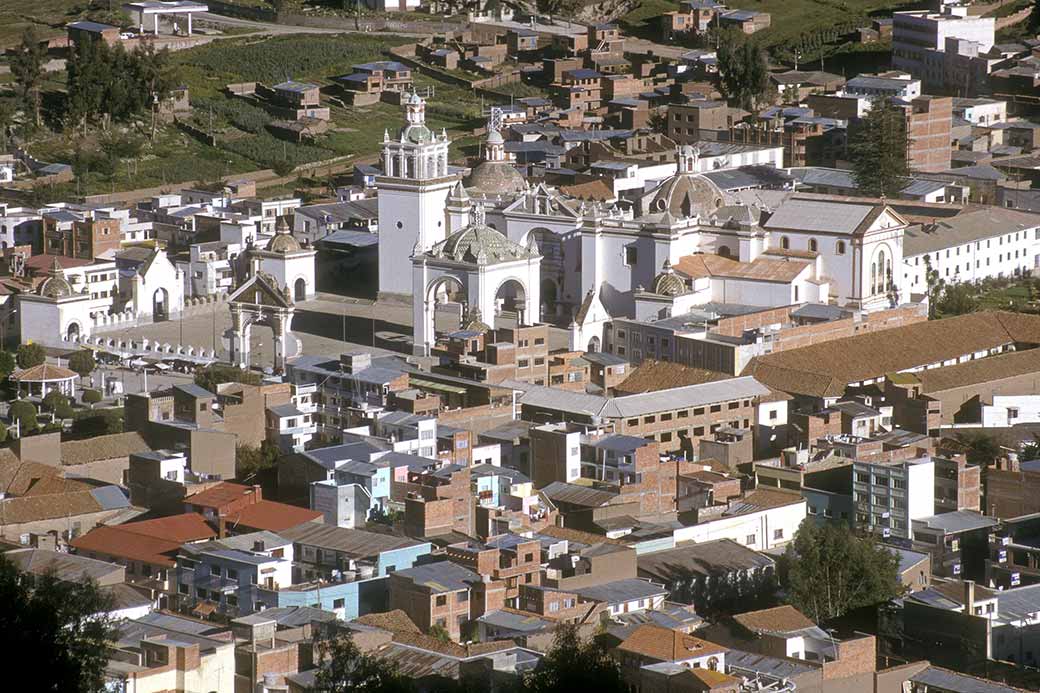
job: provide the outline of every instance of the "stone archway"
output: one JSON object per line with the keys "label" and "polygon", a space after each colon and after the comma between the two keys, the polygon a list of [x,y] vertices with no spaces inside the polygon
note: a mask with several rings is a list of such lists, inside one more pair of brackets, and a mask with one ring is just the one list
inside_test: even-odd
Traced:
{"label": "stone archway", "polygon": [[515,318],[517,324],[526,324],[527,302],[527,289],[519,280],[510,278],[501,283],[495,293],[496,324],[500,318]]}
{"label": "stone archway", "polygon": [[436,323],[438,306],[444,306],[450,304],[461,304],[460,318],[465,315],[467,307],[467,297],[465,285],[462,279],[453,275],[442,275],[429,283],[423,294],[423,306],[419,324],[415,326],[414,332],[415,344],[432,345],[436,339]]}
{"label": "stone archway", "polygon": [[542,313],[543,319],[552,320],[562,318],[565,311],[563,302],[562,289],[564,285],[565,262],[563,238],[545,227],[537,227],[529,231],[524,239],[524,244],[528,249],[537,251],[542,259],[540,265],[540,277]]}
{"label": "stone archway", "polygon": [[152,308],[153,322],[157,322],[164,321],[169,319],[169,293],[165,287],[160,287],[153,292],[152,303]]}
{"label": "stone archway", "polygon": [[273,351],[273,367],[276,373],[284,372],[286,359],[296,355],[299,349],[299,341],[291,333],[291,325],[295,307],[291,299],[289,289],[279,290],[276,281],[259,271],[250,277],[228,297],[228,304],[232,319],[232,325],[226,333],[231,363],[241,368],[252,367],[252,344],[251,339],[253,325],[271,328]]}

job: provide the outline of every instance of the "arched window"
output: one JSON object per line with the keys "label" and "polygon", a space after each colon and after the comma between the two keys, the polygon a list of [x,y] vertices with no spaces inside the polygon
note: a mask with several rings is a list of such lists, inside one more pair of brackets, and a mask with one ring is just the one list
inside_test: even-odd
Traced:
{"label": "arched window", "polygon": [[874,294],[877,281],[877,263],[873,262],[871,265],[871,271],[870,292]]}
{"label": "arched window", "polygon": [[719,659],[713,656],[708,659],[707,665],[709,670],[714,671],[718,671]]}
{"label": "arched window", "polygon": [[844,255],[846,251],[846,246],[844,241],[839,240],[836,244],[836,255]]}
{"label": "arched window", "polygon": [[818,245],[816,239],[810,239],[808,243],[808,249],[813,252],[818,252]]}
{"label": "arched window", "polygon": [[782,236],[780,239],[780,247],[786,250],[790,248],[790,242],[788,237]]}
{"label": "arched window", "polygon": [[879,293],[883,292],[885,287],[886,265],[886,255],[883,249],[878,252],[877,265],[881,273],[875,285],[874,293]]}

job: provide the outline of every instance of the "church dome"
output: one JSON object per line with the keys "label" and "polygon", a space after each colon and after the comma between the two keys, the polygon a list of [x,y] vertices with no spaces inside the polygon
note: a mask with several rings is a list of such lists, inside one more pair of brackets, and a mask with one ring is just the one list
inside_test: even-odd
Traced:
{"label": "church dome", "polygon": [[432,142],[434,138],[432,131],[424,124],[410,124],[403,129],[400,136],[401,141],[417,144],[423,144]]}
{"label": "church dome", "polygon": [[702,175],[687,173],[680,173],[666,180],[647,196],[649,204],[644,207],[644,213],[649,214],[666,212],[676,217],[709,216],[724,204],[722,191],[713,183]]}
{"label": "church dome", "polygon": [[503,161],[485,161],[475,167],[464,182],[470,192],[491,196],[518,194],[523,192],[526,186],[524,178],[511,163]]}
{"label": "church dome", "polygon": [[652,293],[660,295],[673,297],[687,293],[687,288],[682,278],[675,274],[667,260],[663,268],[662,272],[657,275],[652,284],[651,289]]}
{"label": "church dome", "polygon": [[59,298],[71,296],[73,292],[71,285],[63,276],[57,275],[46,279],[40,286],[38,293],[41,296],[51,298]]}
{"label": "church dome", "polygon": [[267,251],[277,253],[285,254],[301,250],[301,244],[289,233],[277,233],[267,246]]}
{"label": "church dome", "polygon": [[536,254],[479,221],[476,221],[451,235],[428,251],[431,257],[481,265],[493,264],[535,257]]}

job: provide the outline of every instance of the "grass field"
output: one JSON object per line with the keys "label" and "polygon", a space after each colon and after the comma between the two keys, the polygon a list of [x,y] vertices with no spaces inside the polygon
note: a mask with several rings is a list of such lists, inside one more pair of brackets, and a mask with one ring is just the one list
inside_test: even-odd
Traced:
{"label": "grass field", "polygon": [[[725,5],[734,9],[744,9],[771,13],[771,26],[757,34],[767,49],[791,48],[802,37],[852,23],[867,24],[870,16],[890,14],[892,10],[909,8],[916,4],[900,0],[731,0]],[[656,29],[653,18],[665,12],[678,9],[678,0],[643,0],[641,5],[621,19],[623,25],[635,33],[651,38]]]}
{"label": "grass field", "polygon": [[[349,71],[352,64],[380,59],[385,48],[408,41],[402,37],[377,35],[365,36],[296,35],[278,38],[229,40],[171,54],[179,82],[188,86],[195,109],[192,119],[194,126],[217,135],[217,147],[207,146],[171,125],[161,128],[155,142],[146,142],[141,156],[128,167],[124,160],[111,172],[103,166],[80,167],[77,185],[49,192],[54,195],[107,193],[130,189],[156,187],[189,180],[203,180],[272,167],[284,159],[295,166],[332,159],[370,157],[380,151],[384,130],[395,131],[404,120],[400,107],[384,103],[348,108],[332,105],[331,131],[303,145],[274,138],[264,127],[273,119],[265,111],[242,100],[230,98],[222,91],[228,82],[261,81],[270,85],[289,78],[329,84],[329,78]],[[417,86],[434,90],[427,107],[427,123],[437,131],[445,129],[457,139],[451,150],[454,157],[473,153],[476,143],[467,133],[480,122],[480,98],[467,88],[440,83],[420,74],[415,79]],[[84,137],[57,134],[37,138],[32,148],[34,155],[47,161],[76,162],[78,149],[99,158],[102,148],[96,135]],[[129,128],[128,136],[142,138],[148,133],[145,122]],[[61,90],[64,73],[54,73],[47,88]]]}

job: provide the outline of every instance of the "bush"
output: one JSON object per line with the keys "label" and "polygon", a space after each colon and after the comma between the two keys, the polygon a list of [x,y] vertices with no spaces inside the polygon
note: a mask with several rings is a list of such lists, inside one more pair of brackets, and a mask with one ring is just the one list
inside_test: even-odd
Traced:
{"label": "bush", "polygon": [[43,398],[43,405],[54,414],[55,418],[60,419],[66,419],[73,417],[73,411],[69,403],[69,398],[56,390],[52,390]]}
{"label": "bush", "polygon": [[16,361],[18,366],[24,369],[33,367],[44,363],[46,359],[46,354],[44,349],[40,344],[32,343],[20,345],[17,352]]}
{"label": "bush", "polygon": [[195,384],[215,394],[219,384],[230,382],[237,382],[250,385],[259,385],[262,379],[258,374],[232,366],[220,364],[213,364],[195,374]]}
{"label": "bush", "polygon": [[101,402],[103,398],[101,392],[95,389],[85,389],[81,396],[81,401],[85,404],[93,405]]}
{"label": "bush", "polygon": [[15,370],[16,364],[15,356],[9,352],[5,351],[0,351],[0,377],[6,378]]}
{"label": "bush", "polygon": [[80,377],[84,378],[90,375],[96,368],[97,364],[95,360],[93,352],[86,350],[81,350],[71,355],[68,364],[69,369],[77,373]]}
{"label": "bush", "polygon": [[124,432],[124,423],[122,409],[110,408],[90,410],[78,412],[75,417],[70,432],[70,438],[88,438]]}
{"label": "bush", "polygon": [[30,402],[23,400],[19,400],[12,404],[9,411],[9,418],[12,423],[19,423],[20,435],[25,435],[34,431],[38,428],[37,415],[36,407]]}

